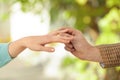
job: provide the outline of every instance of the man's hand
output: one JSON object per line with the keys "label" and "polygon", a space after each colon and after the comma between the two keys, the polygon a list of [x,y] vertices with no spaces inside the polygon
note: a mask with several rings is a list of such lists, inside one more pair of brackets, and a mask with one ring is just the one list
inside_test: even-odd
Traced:
{"label": "man's hand", "polygon": [[80,31],[70,28],[67,28],[70,30],[66,33],[73,35],[74,36],[73,40],[69,43],[65,44],[65,46],[66,44],[65,49],[69,51],[74,55],[80,59],[85,60],[93,61],[98,62],[102,62],[102,58],[101,58],[99,50],[95,47],[89,44],[86,39],[85,39],[83,35]]}

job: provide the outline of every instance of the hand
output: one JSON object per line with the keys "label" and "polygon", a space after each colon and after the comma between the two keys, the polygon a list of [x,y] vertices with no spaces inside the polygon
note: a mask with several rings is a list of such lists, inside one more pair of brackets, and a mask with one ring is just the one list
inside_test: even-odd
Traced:
{"label": "hand", "polygon": [[93,61],[98,62],[102,62],[102,58],[101,58],[99,50],[95,47],[89,44],[86,39],[85,39],[83,35],[80,31],[70,28],[67,28],[70,30],[66,33],[73,35],[74,37],[74,39],[69,43],[65,44],[65,46],[66,44],[65,49],[69,51],[74,55],[80,59],[85,60]]}
{"label": "hand", "polygon": [[28,48],[35,51],[44,51],[53,52],[54,50],[55,49],[51,47],[47,47],[44,45],[55,42],[68,43],[73,39],[73,36],[70,35],[66,33],[67,31],[67,29],[63,30],[60,30],[54,31],[46,35],[42,36],[32,36],[24,38],[24,42],[23,40],[24,43],[22,43],[26,45],[23,45],[27,48]]}
{"label": "hand", "polygon": [[25,49],[28,48],[34,51],[42,51],[53,52],[54,50],[55,49],[51,47],[47,47],[46,44],[48,44],[54,42],[69,43],[73,38],[73,36],[66,33],[68,30],[69,29],[63,29],[65,30],[60,29],[59,30],[52,32],[46,35],[40,36],[29,36],[18,40],[11,43],[10,42],[9,48],[9,52],[11,56],[11,57],[15,57],[21,52]]}

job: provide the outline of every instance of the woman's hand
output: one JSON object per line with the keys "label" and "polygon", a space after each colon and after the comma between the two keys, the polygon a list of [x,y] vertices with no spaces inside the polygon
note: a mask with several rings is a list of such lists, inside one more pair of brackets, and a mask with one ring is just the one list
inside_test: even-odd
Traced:
{"label": "woman's hand", "polygon": [[69,29],[66,29],[62,30],[64,29],[60,29],[56,31],[54,31],[46,35],[40,36],[31,36],[25,37],[16,41],[15,41],[11,43],[10,42],[9,48],[9,52],[12,57],[15,57],[21,52],[25,49],[28,48],[34,51],[42,51],[53,52],[54,50],[55,49],[51,47],[47,47],[46,44],[53,43],[53,42],[68,43],[73,39],[73,36],[66,33],[68,30]]}

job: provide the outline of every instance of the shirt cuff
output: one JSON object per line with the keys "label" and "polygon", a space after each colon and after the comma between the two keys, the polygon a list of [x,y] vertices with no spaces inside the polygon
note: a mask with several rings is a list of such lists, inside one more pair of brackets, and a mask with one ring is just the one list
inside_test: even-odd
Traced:
{"label": "shirt cuff", "polygon": [[11,56],[9,54],[9,50],[8,52],[9,48],[8,50],[9,43],[0,43],[0,67],[1,67],[8,63],[12,60]]}

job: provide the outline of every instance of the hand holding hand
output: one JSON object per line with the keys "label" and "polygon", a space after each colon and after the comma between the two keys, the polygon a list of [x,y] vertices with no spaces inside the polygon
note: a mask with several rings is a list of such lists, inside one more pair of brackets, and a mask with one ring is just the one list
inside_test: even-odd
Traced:
{"label": "hand holding hand", "polygon": [[53,52],[54,50],[55,49],[51,47],[47,47],[44,45],[55,42],[65,43],[69,43],[70,41],[71,39],[72,41],[73,36],[70,35],[66,33],[67,31],[67,29],[63,30],[60,30],[54,31],[46,35],[40,36],[34,36],[26,37],[23,42],[25,43],[22,43],[26,45],[23,45],[27,48],[28,48],[35,51],[44,51]]}
{"label": "hand holding hand", "polygon": [[9,48],[9,52],[12,57],[15,57],[21,52],[25,49],[28,48],[34,51],[42,51],[53,52],[54,50],[55,49],[51,47],[47,47],[46,44],[53,43],[53,42],[68,43],[73,39],[73,36],[66,33],[67,31],[68,33],[68,29],[64,29],[63,31],[63,29],[59,29],[59,30],[54,31],[46,35],[40,36],[29,36],[18,40],[11,43],[10,42]]}
{"label": "hand holding hand", "polygon": [[64,44],[66,45],[65,48],[65,49],[69,51],[74,55],[80,59],[85,60],[93,61],[98,62],[102,62],[102,58],[101,58],[99,50],[94,46],[90,45],[84,37],[82,33],[79,31],[71,28],[67,28],[70,30],[66,33],[73,35],[74,36],[73,40],[69,43]]}

